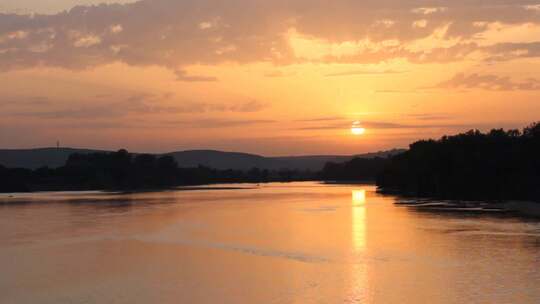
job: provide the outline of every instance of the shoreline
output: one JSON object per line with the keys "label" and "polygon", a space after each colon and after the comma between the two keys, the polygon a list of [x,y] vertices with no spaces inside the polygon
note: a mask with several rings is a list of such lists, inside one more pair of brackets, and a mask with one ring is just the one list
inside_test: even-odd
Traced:
{"label": "shoreline", "polygon": [[437,212],[459,213],[478,214],[490,214],[515,215],[523,217],[540,218],[540,202],[528,201],[511,200],[500,202],[478,201],[448,200],[441,200],[425,198],[407,198],[403,197],[395,202],[395,205],[414,209],[418,211]]}
{"label": "shoreline", "polygon": [[[189,184],[158,187],[144,187],[132,189],[126,188],[127,189],[117,188],[100,188],[70,187],[64,188],[58,187],[54,187],[47,189],[42,189],[38,187],[34,187],[34,190],[14,192],[0,192],[0,196],[28,194],[62,192],[96,192],[119,193],[134,193],[143,192],[166,191],[184,191],[199,190],[203,187],[215,185],[231,185],[236,184],[240,185],[251,184],[287,183],[296,182],[325,182],[321,180],[309,179],[300,179],[298,180],[278,180],[256,181],[220,181],[196,184]],[[217,189],[219,188],[235,188],[233,187],[215,187],[216,189],[211,189],[212,187],[205,188],[203,189],[216,190],[227,190],[225,189]],[[236,187],[240,189],[245,189],[241,187]]]}
{"label": "shoreline", "polygon": [[27,201],[20,201],[22,200],[29,199],[33,196],[46,195],[61,195],[63,194],[70,195],[81,193],[115,196],[119,196],[133,194],[140,194],[156,192],[173,192],[178,191],[182,192],[197,191],[209,191],[232,190],[241,190],[258,189],[261,185],[277,183],[283,184],[299,182],[317,182],[322,183],[322,181],[314,180],[299,180],[297,181],[277,181],[255,182],[220,182],[204,184],[190,185],[182,185],[170,187],[137,189],[85,189],[73,190],[75,189],[61,190],[31,191],[25,192],[17,192],[7,193],[9,192],[0,193],[0,206],[15,203],[23,203]]}

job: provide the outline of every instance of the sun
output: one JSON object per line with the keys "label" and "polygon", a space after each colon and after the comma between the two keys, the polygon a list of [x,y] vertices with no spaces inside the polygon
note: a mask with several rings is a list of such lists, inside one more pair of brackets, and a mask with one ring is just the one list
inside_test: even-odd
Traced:
{"label": "sun", "polygon": [[365,128],[354,126],[351,129],[351,133],[354,135],[361,135],[365,134],[366,131]]}
{"label": "sun", "polygon": [[352,123],[351,132],[354,135],[361,135],[365,134],[366,130],[366,129],[360,126],[360,122],[356,121]]}

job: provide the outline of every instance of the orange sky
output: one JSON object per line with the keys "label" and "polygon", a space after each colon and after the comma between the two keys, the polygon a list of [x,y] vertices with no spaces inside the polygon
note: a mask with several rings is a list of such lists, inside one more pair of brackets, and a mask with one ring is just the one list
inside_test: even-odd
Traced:
{"label": "orange sky", "polygon": [[[0,77],[0,148],[53,146],[59,139],[64,146],[155,152],[203,148],[250,152],[269,155],[330,154],[352,154],[406,146],[413,141],[476,128],[484,130],[494,127],[519,128],[538,119],[540,111],[540,4],[533,1],[433,1],[438,5],[426,6],[426,1],[280,0],[183,1],[175,0],[109,1],[110,5],[72,7],[78,4],[96,4],[103,1],[77,1],[5,0],[0,9]],[[356,120],[368,131],[360,136],[351,135],[350,128]]]}

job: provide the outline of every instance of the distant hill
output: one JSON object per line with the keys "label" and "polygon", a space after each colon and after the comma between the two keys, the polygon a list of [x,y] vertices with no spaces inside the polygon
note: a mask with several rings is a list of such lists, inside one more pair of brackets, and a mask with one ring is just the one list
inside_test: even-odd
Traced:
{"label": "distant hill", "polygon": [[274,168],[277,164],[269,158],[253,154],[233,152],[226,152],[211,150],[190,150],[188,151],[183,151],[168,153],[166,154],[173,156],[178,163],[180,167],[194,167],[201,165],[217,169],[231,169],[248,170],[254,167],[267,169]]}
{"label": "distant hill", "polygon": [[322,169],[327,162],[343,162],[348,161],[356,157],[365,158],[386,157],[406,151],[404,150],[395,149],[393,150],[364,154],[348,156],[324,155],[307,156],[273,157],[266,157],[258,155],[245,153],[216,151],[214,150],[193,150],[168,153],[166,154],[173,156],[181,167],[194,167],[200,165],[222,170],[227,169],[248,170],[255,167],[262,169],[277,170],[282,169],[305,170],[317,171]]}
{"label": "distant hill", "polygon": [[276,170],[283,169],[308,170],[320,170],[327,161],[345,161],[351,159],[353,156],[308,156],[286,157],[265,157],[258,155],[244,153],[216,151],[210,150],[194,150],[187,151],[168,153],[173,156],[181,167],[194,167],[200,164],[209,167],[219,169],[229,169],[248,170],[255,167],[262,169]]}
{"label": "distant hill", "polygon": [[63,166],[70,155],[74,153],[86,153],[99,152],[99,150],[64,148],[39,148],[37,149],[0,149],[0,165],[10,168],[22,168],[35,169],[46,166],[53,168]]}
{"label": "distant hill", "polygon": [[288,168],[302,170],[308,170],[317,171],[321,170],[327,162],[341,163],[349,161],[354,158],[372,158],[379,157],[384,158],[404,152],[406,150],[398,149],[394,149],[392,150],[384,151],[348,156],[323,155],[313,156],[304,156],[282,157],[277,157],[269,158],[277,162],[284,168]]}
{"label": "distant hill", "polygon": [[[266,157],[258,155],[245,153],[216,151],[214,150],[191,150],[167,153],[165,154],[173,156],[181,167],[194,167],[201,165],[217,169],[225,169],[248,170],[255,167],[262,169],[277,170],[281,169],[310,170],[314,171],[321,170],[326,162],[344,162],[356,157],[364,158],[385,157],[403,152],[405,150],[394,150],[349,156],[324,155],[312,156],[272,157]],[[108,152],[99,150],[64,148],[43,148],[41,149],[13,150],[0,150],[0,165],[11,168],[25,168],[34,169],[46,166],[54,168],[64,165],[70,154],[77,153]]]}

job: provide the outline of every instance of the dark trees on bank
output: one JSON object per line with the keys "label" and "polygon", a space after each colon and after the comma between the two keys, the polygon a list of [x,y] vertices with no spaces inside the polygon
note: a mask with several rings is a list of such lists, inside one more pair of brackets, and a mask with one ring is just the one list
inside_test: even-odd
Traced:
{"label": "dark trees on bank", "polygon": [[382,172],[389,159],[377,157],[375,158],[355,158],[347,162],[339,163],[330,162],[325,165],[320,175],[323,180],[332,181],[374,181],[378,175]]}
{"label": "dark trees on bank", "polygon": [[166,188],[182,185],[195,185],[217,183],[246,182],[261,183],[259,182],[302,180],[312,178],[313,174],[309,172],[300,172],[288,170],[272,171],[255,168],[247,171],[235,170],[218,170],[202,166],[191,168],[180,168],[174,157],[169,155],[131,154],[124,149],[117,152],[109,153],[71,154],[64,166],[55,169],[41,168],[36,170],[9,168],[0,167],[0,192],[52,191],[57,190],[96,190],[100,189],[113,190],[130,190]]}
{"label": "dark trees on bank", "polygon": [[391,158],[377,180],[377,184],[383,191],[393,191],[416,196],[424,196],[454,199],[468,199],[477,200],[494,199],[517,199],[540,200],[540,124],[536,123],[529,126],[522,131],[495,129],[485,133],[475,130],[453,136],[445,136],[438,140],[424,140],[413,143],[408,151]]}
{"label": "dark trees on bank", "polygon": [[[110,153],[72,154],[68,159],[65,166],[55,169],[49,169],[51,173],[51,177],[55,180],[58,187],[77,189],[133,189],[162,187],[175,185],[178,180],[178,165],[172,157],[168,156],[158,156],[147,154],[141,154],[133,155],[124,150],[119,150],[118,152]],[[31,184],[38,188],[42,186],[39,181],[35,181]],[[46,185],[43,185],[45,189],[50,188]]]}

